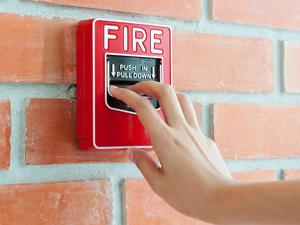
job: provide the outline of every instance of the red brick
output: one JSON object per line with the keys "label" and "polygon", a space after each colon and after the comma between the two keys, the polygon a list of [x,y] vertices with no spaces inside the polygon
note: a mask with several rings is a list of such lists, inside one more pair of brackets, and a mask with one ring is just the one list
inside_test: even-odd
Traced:
{"label": "red brick", "polygon": [[[273,90],[272,71],[272,46],[271,42],[267,40],[217,36],[192,33],[175,33],[174,38],[174,77],[175,85],[178,89],[193,90],[223,91],[244,92],[269,92]],[[57,18],[48,18],[7,14],[0,14],[0,23],[1,27],[5,28],[0,35],[0,50],[4,55],[0,61],[0,82],[50,83],[75,83],[75,69],[76,65],[75,54],[75,34],[76,22],[71,20],[65,20]]]}
{"label": "red brick", "polygon": [[106,225],[111,224],[112,216],[112,209],[110,197],[110,181],[100,181],[71,182],[57,183],[29,184],[0,186],[0,211],[1,219],[0,224],[19,225],[38,225],[42,224],[47,225],[64,225],[68,224],[77,225]]}
{"label": "red brick", "polygon": [[176,224],[185,225],[208,225],[208,223],[201,222],[183,215],[176,211],[172,208],[154,193],[146,182],[142,180],[126,180],[125,183],[125,192],[126,214],[126,225],[139,225],[143,224],[152,225],[156,225],[160,224],[167,225],[172,225]]}
{"label": "red brick", "polygon": [[134,13],[150,15],[171,17],[172,18],[178,18],[191,20],[195,20],[200,18],[200,0],[189,0],[188,2],[184,2],[176,0],[166,0],[162,1],[156,0],[149,1],[129,0],[125,1],[121,0],[108,1],[110,0],[88,0],[84,1],[64,0],[33,0],[36,1],[56,4],[76,6],[81,7],[92,8],[108,10]]}
{"label": "red brick", "polygon": [[124,162],[129,160],[128,152],[124,151],[92,152],[80,151],[77,144],[76,135],[76,125],[75,104],[73,101],[54,99],[31,99],[28,106],[27,111],[26,148],[26,164],[50,164],[71,163],[94,162]]}
{"label": "red brick", "polygon": [[272,44],[270,40],[259,39],[251,38],[252,39],[245,38],[218,36],[193,33],[175,33],[173,45],[174,53],[173,68],[174,66],[174,84],[177,89],[186,90],[213,91],[248,92],[271,92],[273,88]]}
{"label": "red brick", "polygon": [[57,18],[48,18],[7,14],[0,14],[0,25],[1,29],[0,40],[0,51],[2,55],[0,59],[0,82],[15,82],[38,83],[75,83],[75,22],[70,20],[64,20]]}
{"label": "red brick", "polygon": [[242,172],[234,173],[232,174],[234,178],[241,181],[258,182],[272,181],[275,180],[275,171],[273,170],[258,170],[256,171]]}
{"label": "red brick", "polygon": [[300,20],[299,16],[300,12],[300,6],[299,1],[295,0],[266,0],[262,1],[244,0],[235,0],[234,2],[230,0],[213,0],[212,8],[214,20],[237,23],[253,24],[254,25],[275,27],[278,28],[295,29],[300,30]]}
{"label": "red brick", "polygon": [[11,118],[10,111],[11,113],[10,106],[10,102],[8,101],[0,101],[0,170],[3,169],[8,169],[10,164],[10,145],[11,129],[11,125],[10,120],[11,122]]}
{"label": "red brick", "polygon": [[[206,223],[197,221],[193,219],[187,217],[179,213],[173,209],[153,192],[147,183],[143,180],[125,180],[125,192],[126,214],[126,225],[136,225],[145,224],[145,221],[147,221],[147,225],[154,225],[161,224],[168,225],[179,224],[183,225],[202,224],[208,224]],[[274,170],[260,170],[262,171],[241,172],[232,174],[236,180],[256,182],[269,181],[274,180],[275,174]]]}
{"label": "red brick", "polygon": [[284,177],[286,180],[299,179],[300,179],[300,169],[289,169],[291,170],[286,170],[285,173]]}
{"label": "red brick", "polygon": [[284,156],[300,156],[300,128],[300,105],[266,105],[224,104],[218,104],[214,106],[214,138],[225,158],[247,158]]}
{"label": "red brick", "polygon": [[285,90],[286,92],[295,93],[300,93],[300,66],[299,62],[300,54],[300,42],[297,43],[285,42],[284,49],[284,70]]}
{"label": "red brick", "polygon": [[[116,151],[92,152],[80,151],[77,143],[76,130],[75,102],[61,99],[31,99],[27,108],[27,113],[26,146],[26,164],[52,164],[75,163],[100,162],[127,162],[131,160],[128,151]],[[194,103],[195,108],[201,125],[201,118],[200,103]]]}

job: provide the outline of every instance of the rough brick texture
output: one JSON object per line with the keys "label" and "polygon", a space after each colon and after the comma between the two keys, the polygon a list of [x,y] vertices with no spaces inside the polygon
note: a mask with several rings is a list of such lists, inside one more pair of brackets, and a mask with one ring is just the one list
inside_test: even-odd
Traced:
{"label": "rough brick texture", "polygon": [[300,156],[300,138],[299,140],[300,132],[300,105],[246,105],[242,104],[238,105],[230,104],[218,104],[214,106],[214,138],[221,150],[223,154],[226,158],[245,158],[285,156]]}
{"label": "rough brick texture", "polygon": [[75,106],[74,101],[50,99],[33,99],[28,103],[27,114],[26,153],[26,164],[48,164],[69,163],[92,162],[121,162],[128,161],[128,152],[121,151],[99,152],[92,152],[80,151],[76,139],[76,123]]}
{"label": "rough brick texture", "polygon": [[256,170],[258,171],[244,172],[233,173],[233,177],[238,180],[240,181],[255,182],[260,182],[271,181],[275,180],[275,171],[273,170]]}
{"label": "rough brick texture", "polygon": [[298,169],[289,169],[291,170],[286,170],[284,174],[284,178],[287,180],[300,179],[300,170]]}
{"label": "rough brick texture", "polygon": [[174,84],[177,89],[208,91],[218,91],[222,92],[226,91],[237,92],[269,92],[273,90],[272,69],[272,43],[268,40],[218,36],[193,33],[174,33],[174,46],[173,44],[174,53],[173,65],[174,69]]}
{"label": "rough brick texture", "polygon": [[108,0],[88,0],[84,1],[64,0],[33,0],[36,1],[57,4],[68,5],[82,7],[92,8],[125,12],[135,13],[142,14],[158,16],[164,16],[174,18],[178,18],[192,20],[198,19],[200,16],[200,0],[189,0],[188,2],[175,0],[166,0],[162,1],[156,0],[149,1],[129,0],[126,1],[122,0],[116,0],[112,1]]}
{"label": "rough brick texture", "polygon": [[[153,192],[147,182],[143,180],[125,180],[125,190],[126,224],[129,225],[137,225],[144,224],[146,220],[148,225],[158,225],[156,224],[171,225],[177,224],[184,225],[209,225],[208,223],[200,222],[193,219],[187,217],[179,213],[173,209]],[[234,173],[234,178],[241,181],[256,182],[270,181],[274,180],[275,174],[273,170],[265,170],[259,171],[246,172]]]}
{"label": "rough brick texture", "polygon": [[110,225],[112,220],[111,215],[110,181],[101,180],[103,181],[66,182],[60,183],[24,184],[0,186],[0,214],[1,216],[0,225],[40,225],[42,224],[47,225],[64,225],[68,224],[77,225]]}
{"label": "rough brick texture", "polygon": [[234,0],[236,1],[228,0],[212,0],[212,11],[214,20],[237,23],[251,24],[255,25],[264,26],[268,26],[280,28],[293,29],[300,30],[300,19],[299,15],[300,11],[300,5],[298,0],[265,0],[261,1],[255,0]]}
{"label": "rough brick texture", "polygon": [[0,100],[0,170],[3,169],[8,169],[8,168],[10,164],[10,147],[11,127],[11,116],[10,111],[11,113],[10,107],[10,103],[11,102],[7,101]]}
{"label": "rough brick texture", "polygon": [[53,83],[73,83],[75,79],[75,22],[68,20],[64,20],[57,18],[51,18],[51,19],[40,17],[14,15],[12,14],[0,14],[0,25],[1,29],[0,40],[0,50],[1,54],[0,61],[0,82]]}
{"label": "rough brick texture", "polygon": [[139,225],[143,224],[152,225],[164,224],[162,225],[172,225],[176,224],[185,225],[208,225],[208,223],[200,222],[194,219],[189,218],[179,213],[173,209],[168,205],[154,193],[146,182],[142,180],[127,180],[125,183],[126,224],[127,225]]}
{"label": "rough brick texture", "polygon": [[[256,182],[274,181],[280,179],[300,179],[300,166],[296,166],[300,156],[300,51],[300,2],[296,0],[188,0],[153,0],[149,1],[127,0],[48,0],[0,1],[0,196],[0,225],[109,225],[121,223],[129,225],[209,225],[185,216],[174,210],[155,194],[144,180],[125,180],[124,186],[115,183],[119,180],[140,178],[137,168],[132,164],[129,151],[88,152],[79,150],[76,134],[76,100],[58,99],[53,92],[57,87],[63,88],[76,83],[76,30],[79,20],[95,16],[103,18],[170,25],[173,30],[172,68],[174,85],[177,90],[185,90],[196,100],[194,104],[200,124],[212,133],[225,159],[229,159],[234,171],[241,171],[232,175],[237,181]],[[54,167],[60,167],[62,174],[67,169],[70,178],[52,172]],[[201,100],[205,105],[205,117],[201,115]],[[157,160],[154,151],[149,151],[150,156]],[[94,163],[95,169],[82,163]],[[78,167],[84,168],[85,173],[78,173]],[[87,181],[72,181],[73,177]],[[90,181],[99,177],[108,179]],[[25,100],[22,90],[27,91]],[[34,176],[43,174],[44,179]],[[45,179],[54,182],[45,184]],[[264,162],[271,166],[267,170]],[[115,184],[111,188],[111,178]],[[261,104],[269,101],[273,104]],[[32,177],[27,176],[32,171]]]}
{"label": "rough brick texture", "polygon": [[[89,152],[79,150],[76,137],[76,126],[75,103],[72,101],[57,99],[31,99],[28,104],[27,111],[26,148],[26,164],[50,164],[71,163],[94,162],[125,162],[130,160],[130,154],[126,151],[121,151]],[[194,105],[198,115],[199,122],[201,123],[201,117],[200,104],[196,102]]]}
{"label": "rough brick texture", "polygon": [[300,42],[285,42],[284,47],[284,78],[285,84],[284,84],[286,93],[287,92],[294,93],[300,93],[300,65],[299,61],[300,57]]}
{"label": "rough brick texture", "polygon": [[[187,90],[216,91],[249,92],[269,92],[273,90],[272,67],[272,45],[270,40],[217,36],[192,33],[175,33],[173,42],[174,54],[174,82],[177,89]],[[43,83],[75,83],[75,68],[76,64],[75,55],[75,21],[65,20],[54,18],[47,19],[41,17],[23,16],[8,14],[0,14],[0,25],[8,28],[3,30],[1,36],[0,49],[4,54],[3,60],[0,59],[0,81],[5,82],[23,82],[30,83],[34,82]],[[33,34],[32,30],[36,30],[40,31]],[[25,63],[15,64],[16,61]],[[15,25],[7,26],[12,23]]]}

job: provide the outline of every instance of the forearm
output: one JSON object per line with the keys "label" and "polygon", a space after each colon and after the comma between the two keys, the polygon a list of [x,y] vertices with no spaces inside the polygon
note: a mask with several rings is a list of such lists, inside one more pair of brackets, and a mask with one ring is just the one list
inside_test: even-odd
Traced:
{"label": "forearm", "polygon": [[297,181],[284,181],[260,183],[239,183],[230,185],[221,191],[218,196],[220,205],[218,215],[215,219],[216,224],[228,225],[226,224],[237,225],[243,225],[241,224],[254,225],[258,224],[261,225],[288,225],[300,224],[300,180]]}

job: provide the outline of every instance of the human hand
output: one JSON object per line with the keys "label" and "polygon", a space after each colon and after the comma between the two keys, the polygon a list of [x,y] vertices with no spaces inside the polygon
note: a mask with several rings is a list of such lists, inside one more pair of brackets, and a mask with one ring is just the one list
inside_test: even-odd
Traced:
{"label": "human hand", "polygon": [[[151,81],[146,81],[130,86],[126,89],[113,86],[110,89],[111,94],[116,98],[123,101],[135,111],[150,136],[153,147],[159,160],[159,165],[149,156],[149,154],[141,149],[133,149],[133,159],[136,164],[150,185],[154,192],[164,199],[169,204],[180,212],[187,215],[209,222],[216,222],[215,216],[219,206],[218,201],[221,201],[219,193],[233,181],[232,177],[221,155],[215,142],[205,136],[201,131],[192,102],[187,95],[180,93],[176,93],[174,89],[170,86]],[[158,100],[165,118],[165,122],[147,99],[139,94],[145,94]]]}

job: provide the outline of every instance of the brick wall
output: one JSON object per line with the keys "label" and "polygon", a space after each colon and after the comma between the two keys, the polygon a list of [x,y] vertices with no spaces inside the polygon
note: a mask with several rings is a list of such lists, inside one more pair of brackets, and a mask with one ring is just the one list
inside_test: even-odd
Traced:
{"label": "brick wall", "polygon": [[93,17],[118,19],[170,25],[174,31],[174,85],[179,90],[187,91],[193,98],[204,132],[216,140],[236,180],[264,181],[300,178],[300,63],[300,3],[295,0],[268,0],[262,1],[240,0],[201,0],[182,1],[92,0],[85,1],[59,0],[37,0],[33,1],[5,0],[0,3],[0,201],[0,221],[0,225],[41,224],[103,225],[178,224],[183,225],[204,224],[179,214],[154,195],[125,152],[88,153],[80,152],[76,144],[75,121],[75,102],[67,88],[75,82],[75,35],[76,25],[79,20]]}

